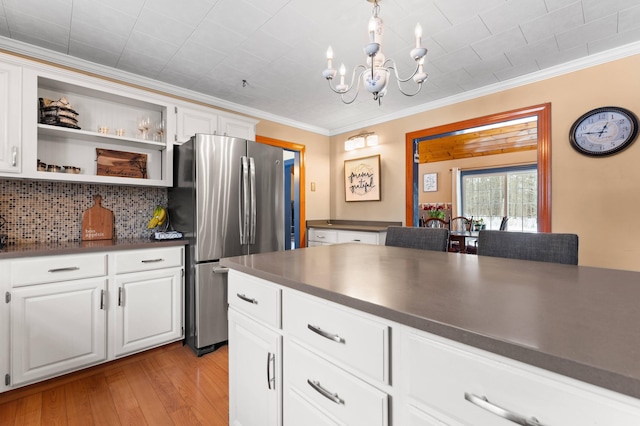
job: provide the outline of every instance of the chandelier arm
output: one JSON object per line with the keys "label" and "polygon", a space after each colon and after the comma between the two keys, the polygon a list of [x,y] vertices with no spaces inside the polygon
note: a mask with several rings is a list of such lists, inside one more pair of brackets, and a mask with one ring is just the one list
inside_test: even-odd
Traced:
{"label": "chandelier arm", "polygon": [[360,86],[362,79],[362,75],[368,70],[366,69],[365,69],[359,73],[357,80],[357,84],[354,96],[351,100],[346,100],[344,94],[348,93],[346,92],[342,94],[341,93],[341,98],[342,102],[346,104],[350,104],[354,102],[357,98],[360,91]]}
{"label": "chandelier arm", "polygon": [[418,87],[416,91],[413,93],[408,93],[403,90],[401,86],[399,81],[397,81],[397,85],[400,92],[406,96],[410,96],[408,97],[414,96],[420,92],[423,84],[421,83],[417,83]]}
{"label": "chandelier arm", "polygon": [[[402,83],[406,82],[410,80],[416,75],[419,70],[420,65],[418,61],[416,61],[416,67],[414,71],[408,78],[404,79],[400,78],[397,70],[397,66],[393,60],[394,59],[386,59],[384,63],[383,62],[383,67],[385,67],[389,69],[393,69],[394,73],[395,76],[397,81]],[[391,66],[386,66],[387,62],[391,64]]]}
{"label": "chandelier arm", "polygon": [[[349,93],[353,88],[355,79],[356,71],[360,68],[361,68],[366,71],[366,67],[363,65],[358,65],[353,69],[351,80],[345,91],[341,91],[336,89],[332,84],[332,79],[328,79],[330,89],[334,92],[338,94],[342,94]],[[358,77],[358,84],[357,86],[359,90],[359,80],[362,73],[363,72],[361,72]]]}

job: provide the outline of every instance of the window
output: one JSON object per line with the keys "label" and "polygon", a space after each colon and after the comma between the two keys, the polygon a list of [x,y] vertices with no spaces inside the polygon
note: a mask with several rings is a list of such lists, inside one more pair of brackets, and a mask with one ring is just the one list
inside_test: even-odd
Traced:
{"label": "window", "polygon": [[461,171],[461,188],[462,214],[466,217],[473,216],[474,220],[483,219],[485,224],[485,229],[499,229],[502,217],[506,215],[509,219],[507,229],[511,231],[530,232],[537,232],[537,186],[538,178],[536,165],[521,166],[493,169]]}

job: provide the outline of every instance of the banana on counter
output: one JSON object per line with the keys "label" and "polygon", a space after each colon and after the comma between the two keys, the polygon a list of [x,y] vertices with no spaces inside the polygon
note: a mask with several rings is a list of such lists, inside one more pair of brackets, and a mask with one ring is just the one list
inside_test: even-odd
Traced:
{"label": "banana on counter", "polygon": [[147,226],[148,229],[152,229],[165,223],[167,219],[167,211],[163,206],[157,205],[153,213],[153,217],[150,220]]}

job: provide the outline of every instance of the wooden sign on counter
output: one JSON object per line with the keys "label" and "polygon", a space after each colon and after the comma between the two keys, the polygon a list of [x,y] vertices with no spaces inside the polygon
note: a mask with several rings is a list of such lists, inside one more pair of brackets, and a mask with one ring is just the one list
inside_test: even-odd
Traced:
{"label": "wooden sign on counter", "polygon": [[95,205],[82,213],[82,240],[109,240],[113,239],[114,220],[114,216],[112,211],[101,206],[102,196],[98,194],[94,196]]}

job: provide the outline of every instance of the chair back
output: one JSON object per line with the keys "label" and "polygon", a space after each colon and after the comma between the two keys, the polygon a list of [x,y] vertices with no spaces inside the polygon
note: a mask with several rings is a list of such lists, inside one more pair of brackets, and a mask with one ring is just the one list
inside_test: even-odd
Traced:
{"label": "chair back", "polygon": [[461,232],[470,231],[471,229],[471,219],[462,216],[451,218],[450,231],[456,231]]}
{"label": "chair back", "polygon": [[479,232],[477,254],[481,256],[488,256],[567,264],[578,265],[578,236],[574,234],[546,233],[527,233],[484,230]]}
{"label": "chair back", "polygon": [[387,246],[392,246],[446,252],[448,246],[449,230],[445,228],[403,227],[398,226],[388,226],[385,244]]}
{"label": "chair back", "polygon": [[450,223],[442,219],[436,218],[427,218],[424,223],[424,227],[431,228],[444,228],[449,229]]}
{"label": "chair back", "polygon": [[506,231],[507,229],[508,222],[509,218],[506,216],[502,218],[501,223],[499,229],[501,231]]}

